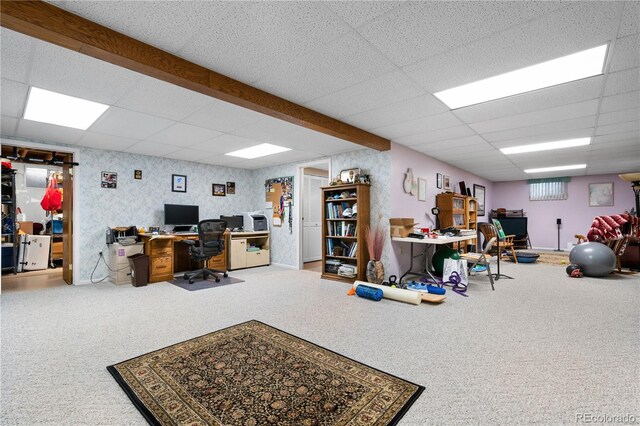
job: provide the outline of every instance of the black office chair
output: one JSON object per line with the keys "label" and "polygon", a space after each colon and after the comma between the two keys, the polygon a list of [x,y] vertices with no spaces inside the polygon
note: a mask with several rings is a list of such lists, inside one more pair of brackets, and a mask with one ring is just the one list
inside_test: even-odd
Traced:
{"label": "black office chair", "polygon": [[228,275],[226,271],[213,270],[206,267],[206,263],[211,258],[220,254],[224,251],[224,234],[227,225],[226,221],[217,219],[209,219],[198,222],[199,241],[189,240],[184,240],[183,242],[190,245],[189,252],[191,259],[198,262],[205,262],[205,266],[203,268],[193,271],[184,274],[184,280],[188,279],[190,284],[193,284],[195,276],[202,275],[204,280],[210,275],[215,277],[215,282],[220,282],[219,272],[226,278]]}

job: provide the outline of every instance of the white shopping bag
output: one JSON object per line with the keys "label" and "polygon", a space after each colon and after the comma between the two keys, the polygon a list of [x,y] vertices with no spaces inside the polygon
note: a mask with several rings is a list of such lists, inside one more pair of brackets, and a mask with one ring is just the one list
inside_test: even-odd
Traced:
{"label": "white shopping bag", "polygon": [[442,280],[444,282],[456,282],[457,280],[452,278],[456,272],[460,279],[459,283],[465,286],[468,284],[467,263],[467,259],[454,259],[448,258],[444,260],[444,264]]}

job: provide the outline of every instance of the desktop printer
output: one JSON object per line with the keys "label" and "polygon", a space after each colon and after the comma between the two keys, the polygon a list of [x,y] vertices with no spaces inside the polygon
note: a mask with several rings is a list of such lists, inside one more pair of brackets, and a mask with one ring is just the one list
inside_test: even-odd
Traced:
{"label": "desktop printer", "polygon": [[255,212],[249,212],[243,213],[243,227],[244,231],[269,231],[269,225],[267,217],[259,211]]}

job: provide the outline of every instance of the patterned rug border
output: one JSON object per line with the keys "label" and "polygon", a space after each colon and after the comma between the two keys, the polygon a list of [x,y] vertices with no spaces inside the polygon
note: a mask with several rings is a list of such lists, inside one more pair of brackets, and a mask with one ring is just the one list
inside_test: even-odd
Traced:
{"label": "patterned rug border", "polygon": [[259,323],[307,343],[318,347],[338,356],[343,357],[355,362],[363,365],[371,369],[399,380],[401,380],[417,387],[417,389],[404,405],[387,424],[391,426],[396,425],[399,421],[404,416],[426,388],[423,386],[363,363],[353,358],[349,357],[288,332],[258,320],[252,319],[197,336],[139,355],[106,367],[109,372],[142,415],[148,423],[154,426],[163,426],[156,419],[151,412],[146,406],[135,394],[115,367],[118,364],[124,363],[140,357],[172,347],[188,341],[200,338],[210,334],[220,332],[241,325],[254,322]]}

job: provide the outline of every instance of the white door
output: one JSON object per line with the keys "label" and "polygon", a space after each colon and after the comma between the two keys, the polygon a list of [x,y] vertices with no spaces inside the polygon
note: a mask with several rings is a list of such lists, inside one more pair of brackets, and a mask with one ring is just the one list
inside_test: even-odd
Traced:
{"label": "white door", "polygon": [[307,262],[321,260],[322,256],[322,216],[322,194],[320,187],[328,185],[328,178],[305,175],[304,180],[302,205],[303,217],[303,261]]}

